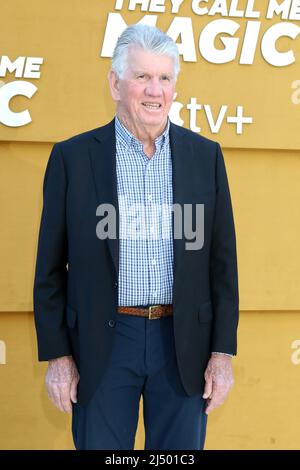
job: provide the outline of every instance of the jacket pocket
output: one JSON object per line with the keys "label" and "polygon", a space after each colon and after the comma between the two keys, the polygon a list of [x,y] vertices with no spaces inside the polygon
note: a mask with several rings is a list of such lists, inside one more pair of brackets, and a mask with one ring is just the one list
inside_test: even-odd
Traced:
{"label": "jacket pocket", "polygon": [[200,323],[204,323],[212,321],[213,317],[212,305],[211,301],[208,301],[201,304],[200,305],[198,309],[198,319]]}
{"label": "jacket pocket", "polygon": [[74,328],[76,323],[77,317],[77,311],[68,305],[67,304],[66,310],[66,314],[67,324],[69,328]]}

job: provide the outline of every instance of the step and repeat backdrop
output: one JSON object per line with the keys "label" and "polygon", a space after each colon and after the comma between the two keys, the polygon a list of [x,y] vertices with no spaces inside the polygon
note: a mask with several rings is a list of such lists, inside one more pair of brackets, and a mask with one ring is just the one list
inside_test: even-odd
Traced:
{"label": "step and repeat backdrop", "polygon": [[[85,3],[79,0],[26,1],[1,2],[0,55],[0,208],[1,212],[0,251],[0,449],[74,449],[70,429],[70,416],[60,413],[48,399],[43,380],[47,364],[38,362],[33,315],[32,291],[38,233],[42,204],[42,187],[45,168],[54,143],[102,125],[112,119],[115,109],[109,90],[107,76],[115,43],[125,26],[139,22],[156,26],[172,37],[180,48],[181,68],[170,116],[172,121],[220,143],[223,149],[231,192],[237,235],[240,302],[239,351],[234,361],[235,385],[226,403],[210,415],[206,445],[206,449],[299,449],[298,426],[300,411],[298,392],[300,385],[300,253],[299,249],[300,155],[300,0],[294,0],[201,0],[90,0]],[[142,449],[144,444],[142,401],[135,449]]]}

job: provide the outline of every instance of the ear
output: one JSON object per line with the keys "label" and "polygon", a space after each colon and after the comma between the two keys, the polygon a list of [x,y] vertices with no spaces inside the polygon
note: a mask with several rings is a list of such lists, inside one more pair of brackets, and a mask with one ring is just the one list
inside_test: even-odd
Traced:
{"label": "ear", "polygon": [[119,79],[115,71],[111,69],[108,74],[108,78],[110,89],[111,95],[114,101],[118,101],[120,100],[119,85]]}

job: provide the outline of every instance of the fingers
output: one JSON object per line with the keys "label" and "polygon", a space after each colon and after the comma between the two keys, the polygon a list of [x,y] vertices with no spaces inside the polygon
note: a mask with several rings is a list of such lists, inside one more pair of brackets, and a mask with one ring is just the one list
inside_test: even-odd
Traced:
{"label": "fingers", "polygon": [[64,383],[60,388],[60,396],[62,407],[64,412],[69,413],[73,412],[72,411],[72,408],[70,396],[70,384],[68,383]]}
{"label": "fingers", "polygon": [[77,387],[78,381],[75,377],[71,383],[70,392],[70,396],[73,403],[77,403]]}
{"label": "fingers", "polygon": [[207,400],[206,414],[209,414],[214,409],[223,404],[233,384],[233,377],[231,359],[226,356],[220,355],[212,355],[209,361],[204,375],[205,379],[205,388],[203,398]]}
{"label": "fingers", "polygon": [[207,405],[205,411],[205,412],[207,415],[212,411],[218,407],[221,403],[219,403],[217,399],[214,399],[212,398],[207,400]]}
{"label": "fingers", "polygon": [[63,356],[49,361],[49,363],[45,381],[49,398],[60,411],[68,413],[72,413],[72,401],[77,402],[77,386],[79,379],[79,374],[75,363],[72,356]]}
{"label": "fingers", "polygon": [[54,384],[56,383],[52,384],[48,384],[47,387],[48,395],[53,404],[61,411],[63,412],[70,413],[72,412],[72,407],[70,397],[70,384],[66,383]]}
{"label": "fingers", "polygon": [[207,402],[207,406],[205,412],[207,414],[208,414],[212,411],[217,408],[225,402],[227,396],[229,391],[228,387],[220,386],[216,384],[214,384],[211,396],[208,398]]}
{"label": "fingers", "polygon": [[207,375],[205,378],[205,387],[204,391],[203,398],[209,398],[212,393],[212,386],[213,384],[211,375]]}
{"label": "fingers", "polygon": [[63,411],[63,409],[61,401],[59,388],[56,384],[52,385],[48,384],[47,387],[48,396],[51,402],[61,411]]}

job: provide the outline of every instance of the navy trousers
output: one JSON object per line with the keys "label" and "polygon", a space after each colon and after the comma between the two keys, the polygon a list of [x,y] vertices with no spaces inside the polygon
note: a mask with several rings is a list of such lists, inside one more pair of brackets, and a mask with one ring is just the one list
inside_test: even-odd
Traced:
{"label": "navy trousers", "polygon": [[115,340],[109,364],[99,386],[86,408],[79,404],[73,404],[72,423],[72,433],[76,450],[133,450],[138,420],[140,396],[143,395],[143,413],[145,432],[145,449],[154,450],[201,450],[204,446],[207,418],[205,411],[206,402],[201,395],[188,396],[183,388],[178,372],[173,330],[173,316],[150,320],[142,317],[117,313]]}

